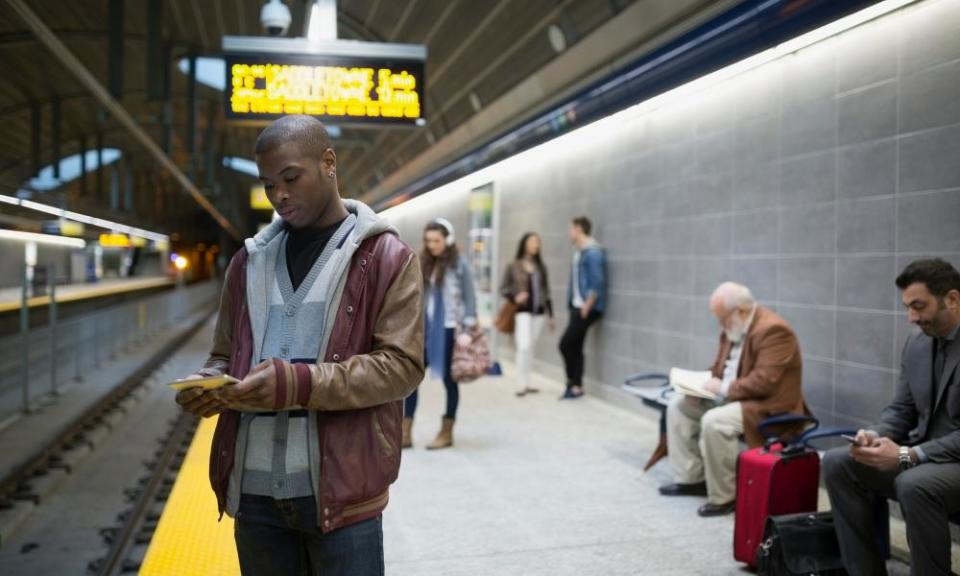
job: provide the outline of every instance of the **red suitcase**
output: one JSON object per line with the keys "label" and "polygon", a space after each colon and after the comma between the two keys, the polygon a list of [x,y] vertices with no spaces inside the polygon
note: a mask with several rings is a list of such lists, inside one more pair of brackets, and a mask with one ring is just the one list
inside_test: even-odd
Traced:
{"label": "red suitcase", "polygon": [[757,549],[762,539],[767,516],[817,511],[820,461],[817,452],[800,448],[784,456],[780,443],[769,447],[762,447],[741,452],[738,459],[736,503],[734,535],[734,558],[756,568]]}
{"label": "red suitcase", "polygon": [[[737,463],[737,485],[734,536],[734,558],[756,568],[757,550],[762,539],[765,523],[769,516],[817,511],[820,463],[818,451],[809,443],[813,440],[846,434],[856,434],[855,430],[844,428],[820,428],[818,419],[807,415],[783,414],[766,418],[759,426],[759,431],[768,439],[766,446],[745,451],[739,455]],[[788,444],[779,443],[770,430],[782,425],[793,426],[802,424],[813,424]]]}

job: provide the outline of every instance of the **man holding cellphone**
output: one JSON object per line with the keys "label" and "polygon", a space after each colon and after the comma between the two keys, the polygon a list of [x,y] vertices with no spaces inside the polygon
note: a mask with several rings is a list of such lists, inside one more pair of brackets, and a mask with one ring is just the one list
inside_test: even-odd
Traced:
{"label": "man holding cellphone", "polygon": [[210,460],[210,479],[221,512],[236,518],[235,535],[241,571],[245,576],[311,574],[334,576],[383,576],[384,565],[381,515],[399,471],[403,398],[415,389],[424,375],[422,281],[418,258],[398,237],[396,231],[364,204],[340,198],[337,183],[337,157],[323,124],[309,116],[284,116],[267,127],[256,140],[256,163],[269,200],[281,218],[250,239],[233,258],[227,270],[210,357],[194,378],[229,374],[242,380],[216,389],[192,388],[178,392],[177,401],[187,411],[205,417],[219,414]]}
{"label": "man holding cellphone", "polygon": [[845,566],[850,575],[887,575],[877,540],[874,500],[879,496],[898,499],[903,512],[911,554],[911,575],[951,575],[951,545],[948,518],[960,511],[960,343],[960,274],[952,265],[941,259],[915,260],[895,279],[910,321],[922,331],[910,336],[903,347],[901,369],[893,401],[881,414],[878,423],[871,428],[858,430],[850,448],[838,448],[827,452],[823,462],[824,480],[834,512],[836,529]]}

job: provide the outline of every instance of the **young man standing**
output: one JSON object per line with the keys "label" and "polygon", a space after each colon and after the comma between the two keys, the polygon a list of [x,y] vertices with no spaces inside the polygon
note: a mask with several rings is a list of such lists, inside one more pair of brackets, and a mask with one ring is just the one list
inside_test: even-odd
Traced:
{"label": "young man standing", "polygon": [[256,162],[269,200],[281,218],[247,241],[228,266],[211,354],[203,368],[191,378],[228,373],[243,381],[216,391],[186,390],[176,397],[185,410],[204,417],[219,414],[211,455],[210,480],[221,510],[236,519],[235,535],[242,574],[249,576],[272,574],[383,575],[382,512],[399,469],[403,400],[423,379],[422,281],[417,256],[365,204],[340,199],[336,178],[337,158],[323,124],[308,116],[285,116],[267,127],[256,140]]}
{"label": "young man standing", "polygon": [[568,293],[569,324],[561,339],[559,348],[564,360],[567,380],[566,390],[560,399],[574,399],[583,396],[582,380],[584,368],[583,346],[587,331],[592,324],[601,318],[605,304],[606,267],[604,250],[596,240],[590,236],[592,225],[588,218],[582,216],[574,219],[569,230],[569,236],[574,247]]}

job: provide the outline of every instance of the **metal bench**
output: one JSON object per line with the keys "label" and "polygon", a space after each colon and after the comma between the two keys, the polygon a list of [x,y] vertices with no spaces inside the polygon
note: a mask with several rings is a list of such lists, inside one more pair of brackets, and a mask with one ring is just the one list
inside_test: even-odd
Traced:
{"label": "metal bench", "polygon": [[666,411],[674,392],[669,383],[669,376],[661,373],[642,373],[627,377],[621,388],[641,399],[643,405],[658,411],[660,415],[659,422],[659,442],[644,466],[643,471],[647,471],[667,455],[666,416]]}

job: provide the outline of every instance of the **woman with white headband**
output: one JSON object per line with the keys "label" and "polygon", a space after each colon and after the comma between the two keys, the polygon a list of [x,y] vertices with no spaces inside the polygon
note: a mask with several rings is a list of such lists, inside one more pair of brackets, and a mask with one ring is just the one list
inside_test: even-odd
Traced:
{"label": "woman with white headband", "polygon": [[[476,301],[472,274],[468,262],[459,252],[456,245],[454,229],[451,223],[445,219],[439,218],[427,223],[424,232],[424,248],[421,254],[421,267],[423,272],[425,299],[425,353],[426,361],[433,375],[443,380],[446,393],[446,407],[440,432],[427,449],[447,448],[453,445],[453,430],[459,399],[458,383],[452,378],[451,369],[454,340],[457,328],[470,327],[477,323]],[[405,417],[403,423],[403,448],[412,447],[412,423],[417,404],[418,395],[415,390],[405,401]]]}

